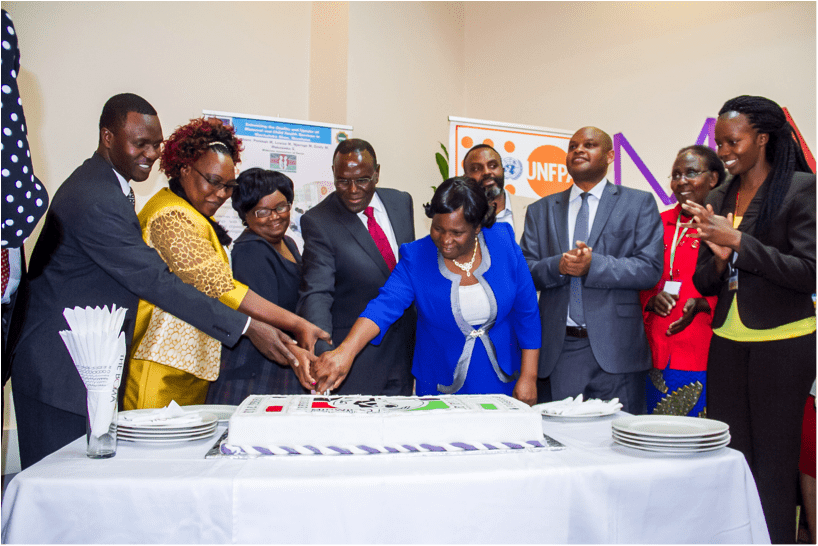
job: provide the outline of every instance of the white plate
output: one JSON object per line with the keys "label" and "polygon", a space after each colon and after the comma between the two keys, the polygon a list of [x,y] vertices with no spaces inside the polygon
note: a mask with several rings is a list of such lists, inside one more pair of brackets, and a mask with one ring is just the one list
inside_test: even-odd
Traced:
{"label": "white plate", "polygon": [[710,446],[701,447],[679,448],[644,445],[625,441],[614,437],[614,442],[623,446],[646,451],[676,454],[682,454],[697,453],[713,451],[726,447],[729,443],[729,439],[721,443]]}
{"label": "white plate", "polygon": [[692,417],[649,415],[631,416],[615,420],[611,423],[612,429],[641,436],[671,438],[700,438],[717,436],[729,430],[728,424],[715,420]]}
{"label": "white plate", "polygon": [[132,437],[118,436],[118,440],[142,443],[170,443],[192,441],[209,438],[214,435],[215,430],[204,433],[200,433],[196,435],[184,437],[145,438],[139,437]]}
{"label": "white plate", "polygon": [[681,439],[671,440],[652,438],[634,438],[630,436],[619,434],[614,430],[613,435],[614,439],[618,439],[630,443],[649,446],[660,447],[671,447],[683,449],[686,448],[705,447],[720,444],[729,443],[730,439],[729,434],[712,439],[699,439],[693,440],[685,438]]}
{"label": "white plate", "polygon": [[237,409],[239,407],[235,405],[210,405],[206,404],[204,405],[199,405],[185,406],[182,408],[186,411],[197,411],[204,412],[216,415],[220,423],[226,424]]}
{"label": "white plate", "polygon": [[213,429],[218,426],[218,422],[214,421],[206,424],[199,424],[185,428],[177,427],[169,428],[152,426],[150,427],[137,427],[117,426],[117,430],[130,433],[165,434],[172,433],[188,433],[203,432],[207,430]]}
{"label": "white plate", "polygon": [[172,437],[193,436],[213,432],[216,428],[215,424],[209,427],[204,429],[188,431],[167,431],[163,432],[149,431],[130,431],[118,429],[117,434],[123,437],[134,437],[155,438]]}
{"label": "white plate", "polygon": [[613,415],[622,409],[621,407],[613,406],[609,406],[601,407],[599,411],[595,412],[578,415],[566,415],[555,413],[546,405],[551,403],[546,403],[542,404],[538,404],[531,407],[540,412],[542,415],[550,417],[577,418],[589,418]]}
{"label": "white plate", "polygon": [[647,442],[674,443],[673,444],[712,442],[719,441],[729,437],[729,431],[714,435],[691,437],[655,436],[649,436],[637,434],[613,428],[612,429],[612,434],[632,441]]}
{"label": "white plate", "polygon": [[130,414],[137,415],[141,413],[156,411],[152,409],[142,409],[140,410],[132,410],[120,412],[117,423],[118,427],[127,428],[134,430],[189,430],[193,428],[198,428],[218,422],[218,417],[212,413],[204,412],[197,412],[203,421],[199,423],[177,424],[141,423],[134,423],[122,419],[122,415],[126,415]]}

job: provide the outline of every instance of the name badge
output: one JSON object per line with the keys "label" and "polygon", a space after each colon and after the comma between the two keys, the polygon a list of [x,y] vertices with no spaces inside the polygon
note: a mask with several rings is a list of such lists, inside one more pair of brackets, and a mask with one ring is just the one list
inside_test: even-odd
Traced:
{"label": "name badge", "polygon": [[679,296],[682,283],[681,281],[666,281],[663,290],[669,294]]}
{"label": "name badge", "polygon": [[732,266],[732,264],[728,264],[729,268],[728,287],[729,291],[736,291],[738,288],[738,269]]}

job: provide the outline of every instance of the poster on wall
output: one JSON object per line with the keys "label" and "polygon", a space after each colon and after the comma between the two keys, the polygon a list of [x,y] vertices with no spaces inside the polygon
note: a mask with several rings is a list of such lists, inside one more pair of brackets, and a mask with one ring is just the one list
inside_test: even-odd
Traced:
{"label": "poster on wall", "polygon": [[563,130],[482,120],[470,119],[450,116],[449,151],[449,176],[458,176],[464,174],[462,163],[465,153],[474,145],[485,143],[495,148],[502,158],[506,188],[510,193],[525,197],[538,198],[567,189],[573,182],[565,165],[566,151],[572,132]]}
{"label": "poster on wall", "polygon": [[[244,147],[239,170],[243,171],[255,167],[282,172],[294,182],[294,200],[291,212],[291,223],[288,233],[298,245],[299,250],[303,250],[303,240],[300,233],[300,218],[302,214],[317,204],[334,190],[332,171],[332,156],[338,142],[350,138],[352,127],[348,126],[203,110],[203,116],[219,118],[224,123],[233,126]],[[233,239],[239,236],[244,228],[229,199],[219,210],[214,217],[228,232]]]}

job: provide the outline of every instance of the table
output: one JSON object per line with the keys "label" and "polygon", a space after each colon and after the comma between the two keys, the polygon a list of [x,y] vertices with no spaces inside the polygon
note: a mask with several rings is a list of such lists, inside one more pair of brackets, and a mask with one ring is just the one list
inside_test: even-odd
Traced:
{"label": "table", "polygon": [[2,543],[586,543],[770,543],[754,480],[742,454],[727,448],[704,454],[666,455],[630,449],[612,443],[609,417],[577,420],[543,418],[543,432],[565,444],[566,450],[495,454],[324,456],[280,456],[247,460],[202,458],[217,438],[161,447],[120,441],[116,457],[104,461],[86,458],[83,437],[17,475],[8,486],[2,506]]}

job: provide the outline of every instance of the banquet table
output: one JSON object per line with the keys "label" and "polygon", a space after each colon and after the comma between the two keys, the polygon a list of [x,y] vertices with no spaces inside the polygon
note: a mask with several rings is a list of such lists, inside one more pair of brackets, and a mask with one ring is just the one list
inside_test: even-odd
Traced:
{"label": "banquet table", "polygon": [[543,418],[543,432],[566,446],[562,451],[324,456],[276,456],[251,459],[203,458],[218,438],[160,446],[119,441],[116,457],[96,461],[86,457],[84,436],[17,475],[9,484],[2,505],[2,543],[770,543],[754,480],[742,454],[726,447],[713,452],[675,455],[641,451],[613,443],[610,422],[624,413],[593,419]]}

